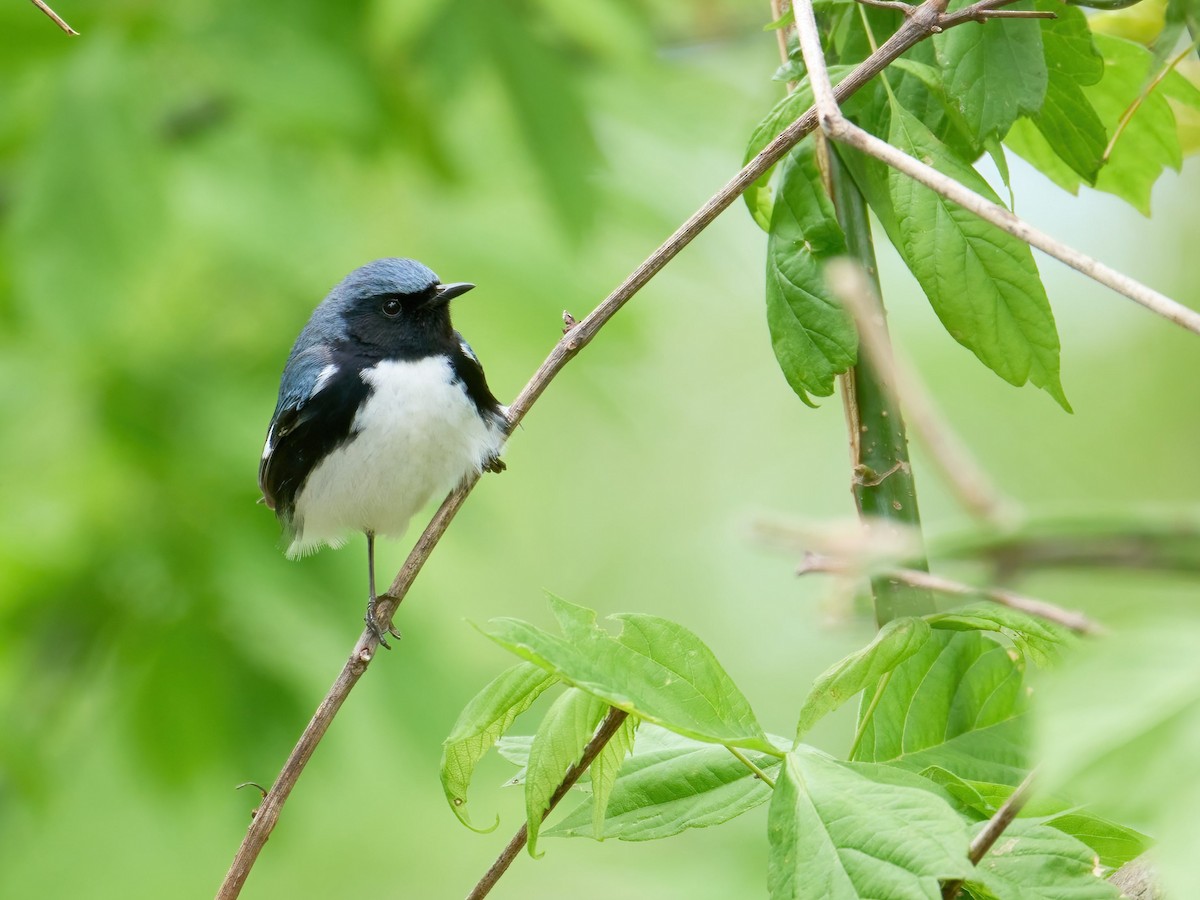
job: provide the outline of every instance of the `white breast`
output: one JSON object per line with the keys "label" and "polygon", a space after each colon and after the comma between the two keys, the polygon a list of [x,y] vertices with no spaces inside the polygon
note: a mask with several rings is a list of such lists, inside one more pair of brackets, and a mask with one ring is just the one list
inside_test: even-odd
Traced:
{"label": "white breast", "polygon": [[323,543],[340,546],[349,531],[370,531],[383,536],[401,536],[412,516],[435,496],[446,492],[500,450],[503,435],[496,423],[485,423],[453,375],[449,362],[443,355],[416,361],[384,361],[361,373],[363,380],[374,390],[359,410],[352,426],[357,436],[322,460],[308,477],[296,500],[297,533],[287,552],[291,558],[315,550]]}

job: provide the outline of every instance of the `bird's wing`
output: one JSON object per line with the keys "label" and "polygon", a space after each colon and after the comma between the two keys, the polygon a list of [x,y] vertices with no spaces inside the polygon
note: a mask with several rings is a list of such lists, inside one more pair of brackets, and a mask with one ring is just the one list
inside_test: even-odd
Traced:
{"label": "bird's wing", "polygon": [[486,418],[491,417],[496,427],[506,428],[505,409],[493,395],[487,383],[482,366],[470,345],[457,333],[458,345],[450,355],[451,364],[457,378],[463,385],[467,394],[476,406],[480,415]]}
{"label": "bird's wing", "polygon": [[[283,486],[279,463],[282,458],[279,453],[281,444],[295,431],[319,413],[320,405],[312,402],[339,371],[331,350],[326,344],[312,346],[290,357],[283,373],[277,405],[269,426],[258,473],[258,483],[267,507],[275,510],[280,507],[280,490]],[[282,505],[290,505],[290,495]]]}

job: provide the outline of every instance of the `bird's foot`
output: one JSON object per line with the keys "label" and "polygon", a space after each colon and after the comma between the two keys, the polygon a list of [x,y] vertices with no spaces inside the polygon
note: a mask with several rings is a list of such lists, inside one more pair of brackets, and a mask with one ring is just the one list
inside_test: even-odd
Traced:
{"label": "bird's foot", "polygon": [[483,471],[495,473],[499,473],[505,471],[507,467],[498,454],[490,456],[483,464],[482,467]]}
{"label": "bird's foot", "polygon": [[386,628],[382,628],[377,617],[376,598],[371,597],[368,602],[364,620],[366,624],[383,648],[390,650],[391,646],[385,636],[389,634],[397,639],[401,639],[402,635],[392,624],[388,624]]}

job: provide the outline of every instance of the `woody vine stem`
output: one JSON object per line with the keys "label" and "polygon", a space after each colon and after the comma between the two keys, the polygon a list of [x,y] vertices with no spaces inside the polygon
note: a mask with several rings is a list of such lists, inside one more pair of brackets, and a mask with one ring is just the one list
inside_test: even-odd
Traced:
{"label": "woody vine stem", "polygon": [[[562,368],[571,361],[630,299],[740,195],[819,124],[815,105],[793,122],[687,220],[586,317],[564,334],[509,408],[509,426],[515,428]],[[991,204],[961,185],[903,154],[864,132],[856,144],[963,206],[1189,330],[1200,335],[1200,314],[1038,232],[1007,211]],[[379,640],[365,628],[337,677],[310,720],[255,815],[215,898],[229,900],[238,897],[294,786],[337,713],[374,658]],[[986,0],[947,16],[948,0],[930,0],[911,8],[899,29],[832,90],[835,118],[828,115],[828,103],[822,118],[835,139],[843,139],[854,127],[836,114],[836,103],[843,102],[908,49],[935,33],[988,15],[1010,0]],[[424,564],[479,478],[474,476],[449,495],[426,528],[378,605],[379,622],[388,624]]]}

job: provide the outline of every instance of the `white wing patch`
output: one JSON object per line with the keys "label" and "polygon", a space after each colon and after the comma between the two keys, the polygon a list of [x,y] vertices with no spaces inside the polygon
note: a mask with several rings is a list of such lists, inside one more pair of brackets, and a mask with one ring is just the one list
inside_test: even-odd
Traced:
{"label": "white wing patch", "polygon": [[460,348],[466,356],[478,364],[479,364],[479,360],[470,345],[465,340],[460,342]]}
{"label": "white wing patch", "polygon": [[333,376],[338,372],[338,365],[331,363],[323,368],[319,373],[310,395],[310,399],[322,390]]}

